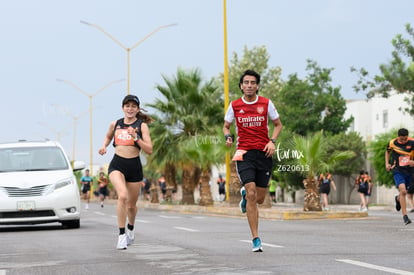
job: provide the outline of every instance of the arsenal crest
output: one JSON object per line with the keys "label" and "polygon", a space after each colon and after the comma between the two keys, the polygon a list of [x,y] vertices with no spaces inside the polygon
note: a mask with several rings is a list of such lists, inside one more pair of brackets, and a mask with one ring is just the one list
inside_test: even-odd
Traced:
{"label": "arsenal crest", "polygon": [[261,114],[264,112],[264,107],[260,106],[261,107],[257,107],[257,111],[260,115]]}

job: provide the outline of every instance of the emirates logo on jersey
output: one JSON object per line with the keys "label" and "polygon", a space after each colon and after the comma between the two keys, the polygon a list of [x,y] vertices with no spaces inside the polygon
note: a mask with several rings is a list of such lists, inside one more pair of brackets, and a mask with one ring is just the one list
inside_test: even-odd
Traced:
{"label": "emirates logo on jersey", "polygon": [[260,115],[261,114],[264,112],[264,107],[257,107],[257,111]]}

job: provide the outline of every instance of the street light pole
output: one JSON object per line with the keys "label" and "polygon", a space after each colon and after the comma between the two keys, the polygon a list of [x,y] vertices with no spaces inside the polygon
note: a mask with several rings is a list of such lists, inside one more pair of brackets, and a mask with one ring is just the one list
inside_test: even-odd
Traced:
{"label": "street light pole", "polygon": [[103,29],[103,28],[98,25],[94,24],[84,21],[79,21],[83,24],[96,28],[107,36],[127,52],[127,93],[129,96],[130,92],[130,52],[155,33],[164,28],[165,28],[177,25],[176,23],[167,25],[163,25],[158,27],[144,37],[139,41],[134,44],[133,46],[129,47],[127,47],[114,37]]}
{"label": "street light pole", "polygon": [[57,109],[61,111],[73,119],[73,134],[72,153],[71,158],[72,162],[76,160],[75,154],[76,146],[77,127],[77,126],[79,119],[88,113],[88,110],[76,116],[74,115],[70,112],[64,107],[60,105],[56,104],[52,104],[51,106],[53,106]]}
{"label": "street light pole", "polygon": [[76,160],[75,155],[76,151],[76,143],[77,129],[77,125],[80,118],[88,113],[88,111],[86,111],[81,114],[76,116],[70,113],[69,111],[65,110],[64,109],[65,114],[66,114],[72,118],[73,120],[73,137],[72,154],[72,161],[74,161]]}
{"label": "street light pole", "polygon": [[[223,0],[223,26],[224,40],[223,38],[224,44],[224,114],[226,113],[229,103],[229,90],[228,67],[228,60],[227,37],[227,15],[226,0]],[[226,176],[226,200],[229,201],[230,199],[230,181],[231,177],[230,176],[231,172],[230,165],[230,152],[226,152],[225,158]]]}
{"label": "street light pole", "polygon": [[123,81],[123,79],[111,81],[100,89],[95,92],[96,93],[90,94],[86,92],[70,81],[62,79],[56,79],[57,81],[66,83],[67,84],[71,86],[89,98],[89,104],[90,124],[90,171],[91,177],[93,174],[93,166],[92,168],[93,162],[93,137],[92,139],[93,134],[92,127],[93,127],[92,118],[92,109],[93,111],[92,100],[94,96],[95,96],[111,85],[115,83]]}

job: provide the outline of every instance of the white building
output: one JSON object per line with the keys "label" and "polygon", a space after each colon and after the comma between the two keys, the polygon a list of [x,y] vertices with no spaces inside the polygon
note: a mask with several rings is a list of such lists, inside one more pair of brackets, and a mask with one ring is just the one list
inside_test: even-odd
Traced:
{"label": "white building", "polygon": [[354,121],[349,130],[354,131],[359,133],[365,141],[370,141],[374,139],[376,135],[386,132],[396,128],[407,128],[412,133],[414,129],[414,122],[413,118],[402,110],[409,105],[404,100],[405,94],[394,94],[388,98],[379,97],[379,96],[370,99],[352,100],[348,100],[346,104],[347,109],[344,116],[346,118],[354,117]]}

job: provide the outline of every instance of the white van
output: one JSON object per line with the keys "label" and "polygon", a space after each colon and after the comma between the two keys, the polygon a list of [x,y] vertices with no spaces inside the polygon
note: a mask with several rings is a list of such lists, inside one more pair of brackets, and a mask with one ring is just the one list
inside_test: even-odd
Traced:
{"label": "white van", "polygon": [[74,162],[72,167],[69,159],[63,148],[58,142],[50,141],[21,141],[12,143],[0,143],[0,224],[34,224],[59,222],[66,228],[80,228],[80,198],[78,186],[73,171],[85,169],[85,162]]}

